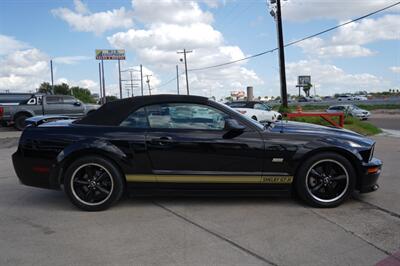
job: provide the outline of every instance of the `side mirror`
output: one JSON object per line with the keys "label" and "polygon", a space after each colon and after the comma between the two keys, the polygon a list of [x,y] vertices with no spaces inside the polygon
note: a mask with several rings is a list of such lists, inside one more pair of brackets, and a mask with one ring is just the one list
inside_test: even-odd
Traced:
{"label": "side mirror", "polygon": [[230,131],[242,131],[246,128],[244,126],[239,124],[236,119],[226,119],[225,122],[225,130]]}
{"label": "side mirror", "polygon": [[81,102],[78,101],[74,103],[74,106],[81,106],[82,105]]}
{"label": "side mirror", "polygon": [[245,129],[245,127],[241,125],[234,119],[226,119],[225,122],[225,130],[227,131],[223,136],[224,139],[231,139],[242,134]]}

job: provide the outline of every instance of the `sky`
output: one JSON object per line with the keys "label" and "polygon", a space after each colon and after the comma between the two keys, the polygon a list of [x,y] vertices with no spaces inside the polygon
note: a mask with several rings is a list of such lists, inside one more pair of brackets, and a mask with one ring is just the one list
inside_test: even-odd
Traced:
{"label": "sky", "polygon": [[[95,59],[95,49],[126,49],[126,60],[120,62],[122,70],[131,69],[137,70],[139,65],[143,65],[144,75],[150,75],[149,82],[153,94],[160,93],[177,93],[176,64],[179,68],[180,93],[186,93],[184,65],[180,60],[183,56],[176,52],[185,49],[193,51],[187,55],[189,85],[191,94],[220,98],[230,95],[231,91],[245,90],[246,86],[253,86],[255,96],[276,96],[280,95],[278,53],[274,52],[226,66],[198,71],[193,69],[224,63],[275,48],[277,44],[275,22],[269,13],[270,8],[265,0],[65,0],[58,1],[33,0],[1,0],[0,5],[0,91],[20,92],[33,91],[43,82],[50,82],[50,60],[53,60],[55,84],[63,82],[88,88],[95,94],[99,91],[98,63]],[[394,8],[286,48],[285,54],[288,94],[297,94],[297,75],[310,75],[317,95],[327,95],[364,90],[369,92],[400,88],[400,4]],[[374,11],[394,3],[399,0],[287,0],[282,3],[283,28],[285,44]],[[107,95],[119,95],[117,61],[105,61],[105,80]],[[123,81],[123,95],[127,96],[129,86]],[[129,72],[123,72],[122,80],[129,79]],[[140,88],[134,88],[134,95],[140,94]],[[146,81],[144,93],[148,93]]]}

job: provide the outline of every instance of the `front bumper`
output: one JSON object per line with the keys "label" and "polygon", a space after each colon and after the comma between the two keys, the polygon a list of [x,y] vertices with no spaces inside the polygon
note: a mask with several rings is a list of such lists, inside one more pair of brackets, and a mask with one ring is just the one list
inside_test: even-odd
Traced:
{"label": "front bumper", "polygon": [[382,170],[382,163],[379,159],[375,158],[373,158],[370,162],[366,163],[364,163],[361,167],[361,175],[359,179],[358,185],[357,187],[361,194],[362,193],[366,193],[374,191],[378,189],[379,187],[377,183],[377,181],[379,177]]}

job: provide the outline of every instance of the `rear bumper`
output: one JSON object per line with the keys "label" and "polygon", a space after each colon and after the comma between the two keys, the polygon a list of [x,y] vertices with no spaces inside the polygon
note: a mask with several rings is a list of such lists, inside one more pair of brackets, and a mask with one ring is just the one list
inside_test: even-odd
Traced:
{"label": "rear bumper", "polygon": [[379,159],[373,158],[370,162],[366,163],[363,164],[361,168],[361,173],[362,173],[359,179],[358,188],[358,189],[361,193],[365,193],[372,192],[378,189],[379,185],[378,186],[377,181],[380,175],[382,168],[382,163]]}
{"label": "rear bumper", "polygon": [[22,184],[29,186],[51,189],[59,189],[58,179],[53,177],[56,170],[52,165],[50,161],[41,159],[28,158],[22,155],[19,148],[12,156],[12,160],[15,172],[16,172],[17,176]]}

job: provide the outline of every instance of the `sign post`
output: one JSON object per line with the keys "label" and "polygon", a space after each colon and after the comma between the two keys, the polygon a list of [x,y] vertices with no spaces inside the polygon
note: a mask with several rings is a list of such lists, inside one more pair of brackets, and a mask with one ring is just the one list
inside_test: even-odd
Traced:
{"label": "sign post", "polygon": [[299,88],[299,97],[301,94],[300,95],[300,90],[302,87],[304,91],[304,88],[308,88],[308,90],[305,90],[306,96],[309,96],[309,89],[310,89],[312,85],[311,84],[311,76],[304,75],[302,76],[298,76],[298,84],[295,86]]}
{"label": "sign post", "polygon": [[122,98],[122,88],[121,75],[120,64],[120,60],[124,60],[126,59],[125,54],[125,50],[123,49],[114,50],[106,49],[96,49],[95,52],[95,56],[96,60],[101,60],[102,70],[102,75],[103,95],[103,103],[107,102],[106,101],[105,85],[104,68],[104,60],[118,60],[119,78],[119,82],[120,98]]}

